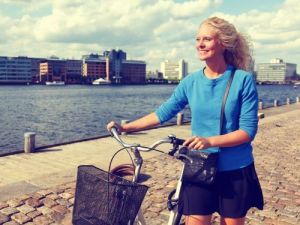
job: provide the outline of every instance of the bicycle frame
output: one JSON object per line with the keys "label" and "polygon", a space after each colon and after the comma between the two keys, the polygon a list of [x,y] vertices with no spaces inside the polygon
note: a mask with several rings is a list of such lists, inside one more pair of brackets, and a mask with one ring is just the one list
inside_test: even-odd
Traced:
{"label": "bicycle frame", "polygon": [[[167,143],[171,144],[175,139],[181,141],[182,144],[183,140],[178,139],[173,135],[169,135],[169,137],[156,142],[153,144],[148,148],[142,147],[138,144],[128,144],[122,141],[115,128],[112,128],[111,132],[113,137],[124,147],[129,148],[133,154],[134,158],[133,157],[133,161],[135,168],[134,174],[132,180],[132,181],[137,182],[138,182],[142,165],[143,163],[143,159],[140,153],[140,151],[146,152],[154,149],[158,146],[162,144]],[[184,168],[184,163],[183,165],[180,176],[177,183],[176,190],[174,194],[174,198],[169,201],[172,206],[172,202],[176,202],[170,210],[170,214],[168,222],[168,225],[179,225],[182,215],[178,213],[178,207],[177,205],[182,185],[182,176]],[[140,208],[134,224],[137,225],[146,225],[146,221],[145,220],[142,212]],[[177,148],[177,149],[173,149],[173,155],[178,149],[178,143],[177,147],[174,147],[174,143],[172,148]],[[188,157],[184,155],[179,154],[177,155],[189,159]]]}
{"label": "bicycle frame", "polygon": [[[143,162],[143,160],[139,152],[140,151],[135,150],[135,152],[133,149],[134,155],[135,157],[139,157],[134,159],[134,163],[136,167],[135,172],[133,179],[133,181],[137,181],[140,174],[141,167]],[[182,215],[180,214],[178,214],[178,206],[176,205],[170,212],[168,223],[168,225],[179,225]],[[181,174],[178,180],[174,197],[173,201],[178,201],[179,198],[182,185],[182,176],[184,168],[184,163],[181,172]],[[147,224],[145,220],[141,209],[140,209],[136,218],[135,225],[147,225]],[[136,153],[137,151],[138,153],[138,154]]]}
{"label": "bicycle frame", "polygon": [[[175,209],[171,210],[170,209],[170,214],[169,218],[168,225],[179,225],[182,216],[183,215],[178,213],[178,205],[176,205]],[[183,163],[183,166],[180,177],[179,177],[175,191],[174,198],[173,200],[178,202],[182,185],[182,177],[185,165]]]}

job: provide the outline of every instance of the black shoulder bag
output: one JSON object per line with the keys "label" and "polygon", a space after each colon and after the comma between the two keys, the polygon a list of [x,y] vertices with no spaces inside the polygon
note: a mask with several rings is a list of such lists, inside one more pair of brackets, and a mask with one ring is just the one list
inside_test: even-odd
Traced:
{"label": "black shoulder bag", "polygon": [[[188,150],[186,155],[192,160],[184,159],[185,165],[183,173],[183,182],[198,184],[204,184],[209,185],[214,183],[218,166],[219,152],[212,153],[204,152],[200,150]],[[220,117],[220,134],[222,134],[223,127],[224,113],[225,104],[227,99],[231,84],[234,76],[235,70],[233,69],[232,71],[226,87],[222,103]]]}

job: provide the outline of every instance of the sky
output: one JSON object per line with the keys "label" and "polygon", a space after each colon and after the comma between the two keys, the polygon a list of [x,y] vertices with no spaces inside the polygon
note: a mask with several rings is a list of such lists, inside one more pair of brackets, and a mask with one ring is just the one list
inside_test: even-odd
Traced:
{"label": "sky", "polygon": [[300,73],[300,0],[156,0],[38,0],[0,0],[0,56],[11,56],[47,57],[54,56],[67,59],[81,59],[82,55],[93,53],[101,54],[104,50],[115,49],[120,49],[126,52],[129,59],[147,61],[147,70],[160,70],[160,63],[165,60],[176,60],[185,59],[189,64],[189,73],[198,69],[204,64],[196,57],[195,38],[200,22],[211,16],[217,16],[227,20],[235,25],[238,31],[249,35],[253,44],[255,63],[267,63],[274,58],[282,58],[285,62],[298,64],[297,72]]}

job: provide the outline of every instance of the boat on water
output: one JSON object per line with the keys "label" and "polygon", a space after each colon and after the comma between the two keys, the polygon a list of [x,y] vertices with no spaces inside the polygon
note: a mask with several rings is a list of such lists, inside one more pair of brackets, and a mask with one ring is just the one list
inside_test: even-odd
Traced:
{"label": "boat on water", "polygon": [[46,81],[45,84],[49,86],[60,86],[65,85],[65,82],[63,81]]}
{"label": "boat on water", "polygon": [[94,85],[104,85],[111,84],[111,81],[101,78],[95,80],[91,83]]}
{"label": "boat on water", "polygon": [[300,82],[295,82],[297,83],[294,83],[293,87],[296,88],[300,88]]}

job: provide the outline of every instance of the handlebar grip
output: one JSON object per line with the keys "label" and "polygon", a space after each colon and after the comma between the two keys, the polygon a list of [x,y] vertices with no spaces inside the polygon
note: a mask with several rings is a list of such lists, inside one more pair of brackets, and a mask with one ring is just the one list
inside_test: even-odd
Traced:
{"label": "handlebar grip", "polygon": [[174,155],[178,150],[178,148],[181,144],[182,146],[185,141],[184,139],[180,139],[175,137],[172,141],[171,143],[173,144],[173,147],[168,154],[172,156],[174,156]]}
{"label": "handlebar grip", "polygon": [[123,145],[123,142],[120,137],[116,127],[112,127],[110,131],[112,136],[120,143]]}
{"label": "handlebar grip", "polygon": [[[126,148],[139,147],[141,146],[138,144],[128,144],[123,141],[119,135],[118,131],[116,127],[112,127],[110,131],[112,136],[124,147]],[[147,147],[146,149],[148,149]]]}
{"label": "handlebar grip", "polygon": [[184,145],[182,144],[186,141],[183,139],[176,138],[176,144],[180,145]]}
{"label": "handlebar grip", "polygon": [[118,134],[117,129],[116,127],[112,127],[110,131],[113,136],[115,136],[115,134]]}

